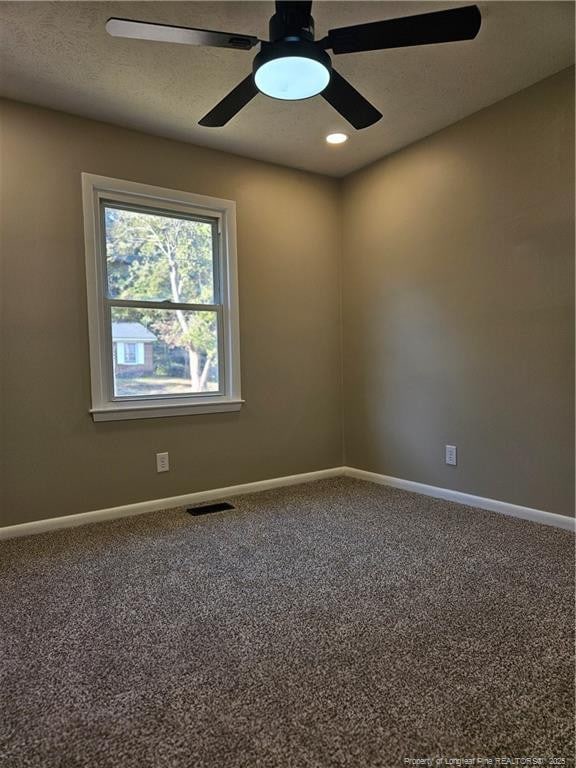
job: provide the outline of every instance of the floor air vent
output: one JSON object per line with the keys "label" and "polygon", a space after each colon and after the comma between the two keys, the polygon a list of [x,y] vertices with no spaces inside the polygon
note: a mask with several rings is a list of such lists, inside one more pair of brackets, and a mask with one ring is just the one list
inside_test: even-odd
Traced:
{"label": "floor air vent", "polygon": [[232,504],[225,502],[219,502],[221,503],[216,503],[200,505],[188,508],[187,512],[194,516],[198,516],[221,511],[234,510],[235,508]]}

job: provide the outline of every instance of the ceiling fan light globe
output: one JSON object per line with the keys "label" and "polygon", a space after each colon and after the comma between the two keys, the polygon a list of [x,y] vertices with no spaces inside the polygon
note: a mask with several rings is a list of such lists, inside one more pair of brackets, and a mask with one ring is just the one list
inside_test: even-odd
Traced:
{"label": "ceiling fan light globe", "polygon": [[284,100],[298,100],[310,98],[322,92],[328,85],[330,78],[330,72],[322,63],[310,58],[298,56],[288,56],[270,60],[259,67],[254,75],[256,87],[264,94],[273,98]]}
{"label": "ceiling fan light globe", "polygon": [[269,43],[263,43],[260,51],[254,59],[253,70],[254,82],[259,91],[270,97],[283,100],[300,100],[310,98],[324,91],[330,82],[331,72],[331,60],[327,53],[315,43],[295,38]]}

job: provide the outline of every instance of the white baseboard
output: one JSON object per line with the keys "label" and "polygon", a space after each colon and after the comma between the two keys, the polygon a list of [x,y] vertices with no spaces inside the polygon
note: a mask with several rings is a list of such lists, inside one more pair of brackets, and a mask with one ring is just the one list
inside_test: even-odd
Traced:
{"label": "white baseboard", "polygon": [[420,483],[345,466],[226,487],[214,489],[87,512],[25,523],[0,528],[0,540],[36,534],[57,529],[73,527],[166,509],[201,503],[205,501],[235,496],[340,476],[345,476],[393,487],[466,505],[569,530],[575,530],[575,519],[569,517],[531,508]]}
{"label": "white baseboard", "polygon": [[299,484],[343,475],[343,468],[337,467],[312,472],[276,478],[233,486],[202,491],[161,499],[146,501],[120,506],[8,526],[0,528],[0,540],[36,534],[57,529],[73,527],[166,509],[201,503],[205,501],[262,491],[279,487]]}
{"label": "white baseboard", "polygon": [[342,467],[345,476],[393,487],[478,508],[543,524],[573,531],[576,529],[576,522],[574,518],[514,504],[438,487],[349,467]]}

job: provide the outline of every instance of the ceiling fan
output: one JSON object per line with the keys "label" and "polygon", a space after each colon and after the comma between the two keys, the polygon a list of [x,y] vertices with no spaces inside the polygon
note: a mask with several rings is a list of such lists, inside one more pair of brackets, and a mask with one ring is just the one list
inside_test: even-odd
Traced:
{"label": "ceiling fan", "polygon": [[337,55],[350,53],[474,39],[480,30],[481,14],[476,5],[333,29],[321,40],[314,40],[314,21],[311,15],[312,0],[275,0],[276,11],[269,21],[269,42],[252,36],[116,18],[107,20],[106,29],[111,36],[166,42],[249,50],[260,44],[260,50],[253,60],[253,71],[199,121],[200,126],[222,127],[260,92],[277,99],[290,100],[306,99],[319,94],[356,129],[368,127],[380,119],[383,115],[333,68],[327,49]]}

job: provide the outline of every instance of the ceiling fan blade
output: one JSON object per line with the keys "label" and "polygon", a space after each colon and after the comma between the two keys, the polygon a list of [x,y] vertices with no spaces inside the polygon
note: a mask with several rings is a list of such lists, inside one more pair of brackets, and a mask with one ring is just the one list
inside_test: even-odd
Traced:
{"label": "ceiling fan blade", "polygon": [[321,93],[325,100],[349,122],[355,129],[361,129],[370,126],[382,118],[382,114],[374,107],[344,78],[332,69],[330,81],[327,87]]}
{"label": "ceiling fan blade", "polygon": [[322,45],[338,54],[449,42],[473,39],[477,35],[481,25],[481,14],[476,4],[464,7],[393,19],[330,30],[326,38],[320,41]]}
{"label": "ceiling fan blade", "polygon": [[116,18],[110,18],[106,24],[106,31],[111,35],[117,37],[139,39],[153,41],[203,46],[221,47],[245,50],[251,49],[260,42],[257,37],[230,33],[145,22],[133,20]]}
{"label": "ceiling fan blade", "polygon": [[233,117],[247,104],[251,101],[258,91],[254,83],[253,75],[251,74],[240,83],[226,96],[207,114],[199,121],[199,124],[206,127],[222,127]]}

